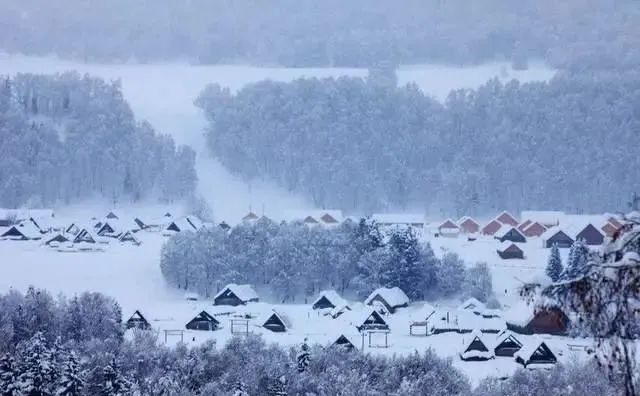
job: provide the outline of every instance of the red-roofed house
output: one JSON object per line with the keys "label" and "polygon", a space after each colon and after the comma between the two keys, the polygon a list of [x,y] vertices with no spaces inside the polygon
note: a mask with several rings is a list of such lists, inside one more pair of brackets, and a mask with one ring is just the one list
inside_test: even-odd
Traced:
{"label": "red-roofed house", "polygon": [[610,219],[601,229],[607,237],[613,237],[613,236],[620,228],[621,227],[617,227],[614,223],[612,223]]}
{"label": "red-roofed house", "polygon": [[472,234],[476,233],[480,231],[480,227],[479,223],[474,220],[473,218],[466,216],[465,216],[459,220],[458,224],[462,232],[468,234]]}
{"label": "red-roofed house", "polygon": [[529,226],[525,228],[523,232],[526,237],[539,237],[547,230],[546,227],[541,224],[537,222],[534,222],[529,224]]}
{"label": "red-roofed house", "polygon": [[496,220],[492,220],[482,228],[482,233],[486,235],[493,236],[499,231],[503,224]]}
{"label": "red-roofed house", "polygon": [[441,236],[450,236],[454,237],[458,235],[460,232],[460,227],[456,224],[450,219],[448,219],[438,226],[438,231]]}
{"label": "red-roofed house", "polygon": [[496,217],[496,221],[497,220],[503,224],[507,224],[512,226],[514,227],[518,226],[519,223],[515,217],[508,212],[504,210],[501,214]]}
{"label": "red-roofed house", "polygon": [[532,224],[532,222],[531,220],[527,220],[523,222],[517,227],[519,231],[524,232],[527,227]]}

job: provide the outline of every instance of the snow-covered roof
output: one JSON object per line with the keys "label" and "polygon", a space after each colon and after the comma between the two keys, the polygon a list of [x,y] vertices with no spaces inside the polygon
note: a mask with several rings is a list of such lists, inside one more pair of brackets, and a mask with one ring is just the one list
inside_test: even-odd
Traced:
{"label": "snow-covered roof", "polygon": [[459,227],[453,220],[449,218],[442,222],[438,227],[441,231],[446,230],[453,230],[458,231]]}
{"label": "snow-covered roof", "polygon": [[407,296],[399,287],[387,288],[382,287],[375,290],[369,296],[365,301],[365,305],[370,305],[376,296],[380,296],[383,300],[387,302],[391,308],[399,307],[405,305],[409,303],[409,299]]}
{"label": "snow-covered roof", "polygon": [[503,313],[503,318],[509,323],[522,327],[526,326],[530,322],[534,315],[534,304],[528,304],[524,301],[519,301],[512,306]]}
{"label": "snow-covered roof", "polygon": [[549,347],[544,341],[537,337],[532,337],[534,338],[528,340],[519,351],[515,353],[514,357],[519,358],[526,362],[530,360],[533,355],[539,348],[543,347],[543,344],[553,353]]}
{"label": "snow-covered roof", "polygon": [[521,250],[523,249],[518,245],[520,244],[510,241],[506,240],[504,241],[499,243],[497,251],[503,252],[505,251],[513,245],[514,245]]}
{"label": "snow-covered roof", "polygon": [[505,235],[513,230],[519,234],[523,236],[524,236],[522,232],[516,227],[505,224],[494,234],[495,237],[499,239],[503,238]]}
{"label": "snow-covered roof", "polygon": [[214,300],[221,296],[226,290],[230,290],[234,294],[241,300],[245,302],[248,301],[258,299],[258,295],[255,291],[251,285],[247,284],[238,285],[238,284],[233,283],[227,285],[223,288],[214,296]]}
{"label": "snow-covered roof", "polygon": [[332,303],[336,307],[348,305],[346,301],[334,290],[325,290],[320,292],[317,298],[313,301],[311,305],[315,305],[318,301],[324,297]]}
{"label": "snow-covered roof", "polygon": [[[343,220],[343,214],[341,210],[335,209],[312,209],[310,210],[291,210],[283,212],[282,220],[288,222],[305,221],[305,219],[310,218],[322,223],[323,224],[340,224]],[[330,218],[335,219],[336,223],[332,222]]]}
{"label": "snow-covered roof", "polygon": [[566,214],[561,211],[545,211],[527,210],[521,212],[521,218],[530,220],[533,222],[537,222],[545,226],[550,226],[557,225],[562,222],[565,218]]}
{"label": "snow-covered roof", "polygon": [[[473,330],[472,332],[464,336],[463,347],[460,353],[460,357],[464,360],[471,359],[490,359],[494,357],[494,352],[492,347],[488,343],[484,341],[482,333],[478,330]],[[473,342],[477,343],[479,341],[481,348],[476,348]]]}
{"label": "snow-covered roof", "polygon": [[484,311],[486,308],[485,304],[481,302],[475,298],[471,297],[458,306],[458,310],[462,311],[467,310],[472,312],[476,312],[480,313]]}
{"label": "snow-covered roof", "polygon": [[399,213],[394,214],[390,213],[377,213],[370,216],[374,221],[382,225],[405,225],[418,224],[425,225],[425,219],[423,214]]}
{"label": "snow-covered roof", "polygon": [[572,238],[575,239],[577,235],[585,229],[588,225],[592,225],[597,231],[603,234],[602,227],[607,224],[608,220],[606,216],[602,215],[567,215],[566,222],[561,223],[561,227],[566,234]]}
{"label": "snow-covered roof", "polygon": [[548,228],[541,236],[542,239],[546,241],[547,240],[551,239],[553,237],[557,234],[561,232],[565,233],[568,236],[573,238],[567,230],[561,226],[556,226],[554,227]]}
{"label": "snow-covered roof", "polygon": [[188,231],[197,231],[202,228],[202,224],[201,220],[194,216],[186,216],[169,223],[168,228],[171,224],[175,224],[181,232]]}
{"label": "snow-covered roof", "polygon": [[122,217],[118,219],[104,219],[100,228],[101,230],[107,226],[114,230],[116,234],[131,230],[139,230],[140,228],[138,224],[134,221],[130,219]]}
{"label": "snow-covered roof", "polygon": [[32,222],[27,220],[19,224],[13,226],[9,228],[5,231],[5,234],[10,232],[13,228],[14,229],[21,233],[25,238],[30,239],[39,239],[43,236],[40,231]]}

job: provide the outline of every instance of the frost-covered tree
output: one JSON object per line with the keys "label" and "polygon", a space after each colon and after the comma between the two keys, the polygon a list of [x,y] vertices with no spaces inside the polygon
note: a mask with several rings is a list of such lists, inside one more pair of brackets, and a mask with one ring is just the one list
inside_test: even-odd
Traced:
{"label": "frost-covered tree", "polygon": [[584,240],[577,239],[570,249],[567,264],[561,276],[562,279],[569,280],[574,279],[582,275],[587,269],[589,257],[589,249]]}
{"label": "frost-covered tree", "polygon": [[550,254],[545,272],[548,277],[554,282],[558,281],[563,273],[563,269],[562,262],[558,246],[554,244],[550,250]]}
{"label": "frost-covered tree", "polygon": [[5,353],[0,360],[0,396],[18,396],[18,388],[16,366],[14,358],[8,353]]}
{"label": "frost-covered tree", "polygon": [[55,394],[57,396],[80,396],[84,385],[84,381],[83,374],[80,369],[75,352],[71,350],[65,357],[62,363],[62,370]]}
{"label": "frost-covered tree", "polygon": [[305,371],[308,367],[310,363],[311,357],[309,344],[308,346],[307,342],[306,337],[300,348],[300,351],[296,355],[297,370],[301,373]]}
{"label": "frost-covered tree", "polygon": [[486,263],[478,263],[468,269],[465,275],[464,292],[467,296],[476,298],[480,301],[485,302],[491,300],[494,296],[491,272]]}
{"label": "frost-covered tree", "polygon": [[108,363],[110,364],[105,365],[102,371],[102,382],[100,386],[100,395],[105,396],[122,396],[127,395],[130,388],[131,388],[131,384],[125,377],[122,372],[118,363],[114,358]]}
{"label": "frost-covered tree", "polygon": [[466,273],[464,263],[456,253],[449,253],[444,254],[441,260],[436,260],[435,272],[436,282],[436,288],[431,290],[435,296],[449,297],[459,293],[464,286]]}
{"label": "frost-covered tree", "polygon": [[17,379],[17,388],[18,394],[25,394],[35,396],[44,396],[52,394],[57,374],[53,359],[45,337],[42,332],[38,332],[29,340],[22,343],[19,347],[18,355],[20,356]]}

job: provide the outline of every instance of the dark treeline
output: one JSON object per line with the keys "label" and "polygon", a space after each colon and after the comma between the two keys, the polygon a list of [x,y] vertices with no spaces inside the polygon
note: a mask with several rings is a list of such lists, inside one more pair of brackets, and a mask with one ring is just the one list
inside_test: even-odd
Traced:
{"label": "dark treeline", "polygon": [[251,1],[239,3],[232,0],[112,0],[106,3],[101,0],[66,0],[64,8],[50,2],[15,0],[4,0],[0,23],[0,49],[11,52],[72,57],[88,60],[127,60],[135,58],[141,61],[184,59],[206,63],[230,63],[275,64],[293,66],[370,66],[382,61],[400,64],[431,62],[469,64],[496,59],[513,60],[516,67],[526,67],[527,59],[545,59],[555,66],[584,68],[633,67],[640,62],[636,29],[640,24],[640,14],[635,0],[528,0],[524,1],[494,0],[470,4],[467,0],[408,0],[399,5],[393,0],[322,1],[306,0]]}
{"label": "dark treeline", "polygon": [[137,200],[147,197],[157,197],[167,201],[189,196],[193,192],[197,180],[194,168],[195,152],[189,147],[177,147],[169,136],[157,135],[148,123],[137,123],[129,106],[124,99],[118,82],[108,83],[100,79],[71,73],[50,76],[21,74],[11,78],[2,78],[0,85],[0,197],[0,205],[14,207],[21,205],[38,206],[90,197],[99,196],[115,202],[125,199]]}
{"label": "dark treeline", "polygon": [[364,298],[376,288],[399,286],[413,300],[442,297],[474,297],[494,305],[491,276],[487,264],[479,264],[467,269],[462,261],[454,254],[447,254],[441,259],[437,258],[429,245],[422,245],[411,230],[400,230],[384,235],[375,223],[363,220],[356,224],[347,222],[336,228],[310,228],[300,223],[278,224],[264,218],[255,223],[238,225],[228,233],[220,229],[204,229],[196,233],[180,233],[170,238],[162,249],[161,270],[168,283],[176,287],[197,292],[204,296],[212,296],[228,283],[250,283],[282,302],[299,300],[303,297],[314,298],[317,292],[324,289],[335,289],[355,298]]}
{"label": "dark treeline", "polygon": [[0,327],[3,331],[0,346],[0,393],[4,396],[93,396],[140,395],[184,396],[197,395],[217,396],[334,395],[357,396],[416,396],[428,394],[459,396],[526,396],[544,393],[553,396],[581,396],[587,394],[612,396],[620,394],[620,390],[592,365],[557,366],[554,370],[534,372],[521,370],[508,380],[485,379],[475,390],[471,390],[468,380],[446,360],[440,358],[430,351],[392,358],[379,357],[354,351],[348,352],[339,348],[315,345],[310,348],[304,365],[300,365],[299,354],[301,347],[288,348],[265,344],[261,338],[253,336],[235,338],[222,347],[210,341],[191,349],[183,344],[170,348],[158,344],[154,331],[138,331],[124,338],[119,308],[113,300],[96,293],[84,294],[76,298],[55,300],[46,291],[31,289],[24,295],[14,291],[0,296]]}
{"label": "dark treeline", "polygon": [[289,189],[310,196],[318,206],[360,211],[393,210],[418,204],[428,210],[440,210],[444,213],[477,215],[504,209],[552,208],[573,211],[621,210],[625,204],[620,197],[629,196],[640,180],[637,173],[627,171],[640,165],[640,159],[630,147],[635,147],[640,121],[637,105],[640,94],[640,76],[634,72],[624,73],[588,73],[577,75],[562,73],[548,82],[520,83],[491,80],[477,89],[452,91],[443,105],[427,96],[414,84],[395,88],[393,76],[376,72],[376,78],[301,79],[288,83],[266,81],[252,84],[234,94],[215,85],[206,88],[196,102],[209,117],[208,142],[212,151],[228,169],[247,178],[260,177],[270,179]]}

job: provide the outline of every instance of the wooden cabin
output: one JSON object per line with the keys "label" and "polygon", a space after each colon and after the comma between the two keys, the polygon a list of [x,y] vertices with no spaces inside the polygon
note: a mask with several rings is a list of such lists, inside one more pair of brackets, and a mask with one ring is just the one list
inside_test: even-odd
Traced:
{"label": "wooden cabin", "polygon": [[494,352],[495,356],[509,357],[513,357],[524,345],[518,340],[514,334],[508,331],[506,331],[499,335],[496,344],[494,348]]}
{"label": "wooden cabin", "polygon": [[190,330],[209,331],[214,331],[219,329],[220,323],[217,319],[205,311],[201,311],[197,316],[192,319],[185,325],[186,329]]}
{"label": "wooden cabin", "polygon": [[498,221],[494,219],[495,220],[492,220],[488,223],[482,228],[482,234],[490,236],[494,236],[503,226],[503,224]]}
{"label": "wooden cabin", "polygon": [[500,247],[496,251],[500,258],[505,260],[508,259],[524,259],[524,251],[516,244],[512,242],[506,242],[502,243]]}
{"label": "wooden cabin", "polygon": [[374,310],[370,310],[372,311],[367,311],[367,313],[355,323],[356,328],[360,331],[373,330],[389,330],[389,327],[387,323],[384,319],[381,314]]}
{"label": "wooden cabin", "polygon": [[496,232],[495,238],[502,242],[508,241],[513,242],[522,243],[526,243],[526,238],[523,233],[518,230],[517,227],[503,227],[497,234]]}
{"label": "wooden cabin", "polygon": [[326,290],[321,292],[312,304],[312,310],[323,309],[334,309],[334,308],[347,305],[345,300],[334,290]]}
{"label": "wooden cabin", "polygon": [[259,297],[253,288],[249,285],[245,284],[246,285],[229,284],[222,289],[214,298],[214,305],[225,305],[234,306],[245,305],[250,302],[255,302],[259,301]]}
{"label": "wooden cabin", "polygon": [[447,219],[442,223],[438,226],[438,235],[448,237],[457,237],[459,234],[461,230],[459,226],[452,221],[451,219]]}
{"label": "wooden cabin", "polygon": [[524,334],[542,334],[563,335],[567,333],[569,323],[569,319],[563,311],[556,307],[536,309],[531,317],[531,315],[517,322],[511,321],[507,321],[507,328],[515,333]]}
{"label": "wooden cabin", "polygon": [[486,342],[482,340],[482,333],[476,330],[469,334],[469,336],[465,336],[466,341],[460,354],[460,358],[465,361],[484,361],[492,359],[495,357],[494,352],[488,347]]}
{"label": "wooden cabin", "polygon": [[521,230],[525,236],[529,238],[534,237],[538,237],[542,236],[547,229],[545,226],[537,222],[531,222],[524,230],[524,231]]}
{"label": "wooden cabin", "polygon": [[371,293],[365,301],[365,305],[373,305],[379,303],[385,308],[388,313],[394,313],[398,308],[407,307],[409,303],[409,298],[399,287],[387,288],[382,287]]}
{"label": "wooden cabin", "polygon": [[570,248],[573,244],[575,240],[562,230],[556,227],[548,230],[542,235],[543,241],[543,246],[546,248],[550,248],[555,245],[559,248]]}
{"label": "wooden cabin", "polygon": [[135,328],[138,329],[147,330],[151,328],[150,323],[146,319],[140,312],[138,309],[132,315],[126,322],[126,328],[129,329]]}
{"label": "wooden cabin", "polygon": [[513,227],[517,227],[519,223],[518,221],[513,215],[506,211],[503,211],[502,213],[498,215],[495,219],[499,222],[503,224],[509,225]]}
{"label": "wooden cabin", "polygon": [[535,342],[522,348],[514,354],[516,362],[524,366],[524,367],[547,366],[557,364],[557,358],[544,341],[536,340]]}
{"label": "wooden cabin", "polygon": [[600,246],[604,241],[605,236],[603,232],[597,229],[593,224],[589,223],[580,231],[575,235],[575,240],[583,240],[587,245],[594,246]]}
{"label": "wooden cabin", "polygon": [[475,234],[479,232],[480,230],[480,224],[472,218],[468,216],[464,216],[457,223],[460,228],[461,231],[466,234]]}
{"label": "wooden cabin", "polygon": [[348,337],[343,334],[342,334],[333,342],[332,346],[338,347],[347,351],[351,351],[357,348],[353,340],[352,342]]}
{"label": "wooden cabin", "polygon": [[266,320],[263,320],[262,327],[273,332],[286,332],[289,327],[287,320],[281,315],[274,311],[267,316]]}

